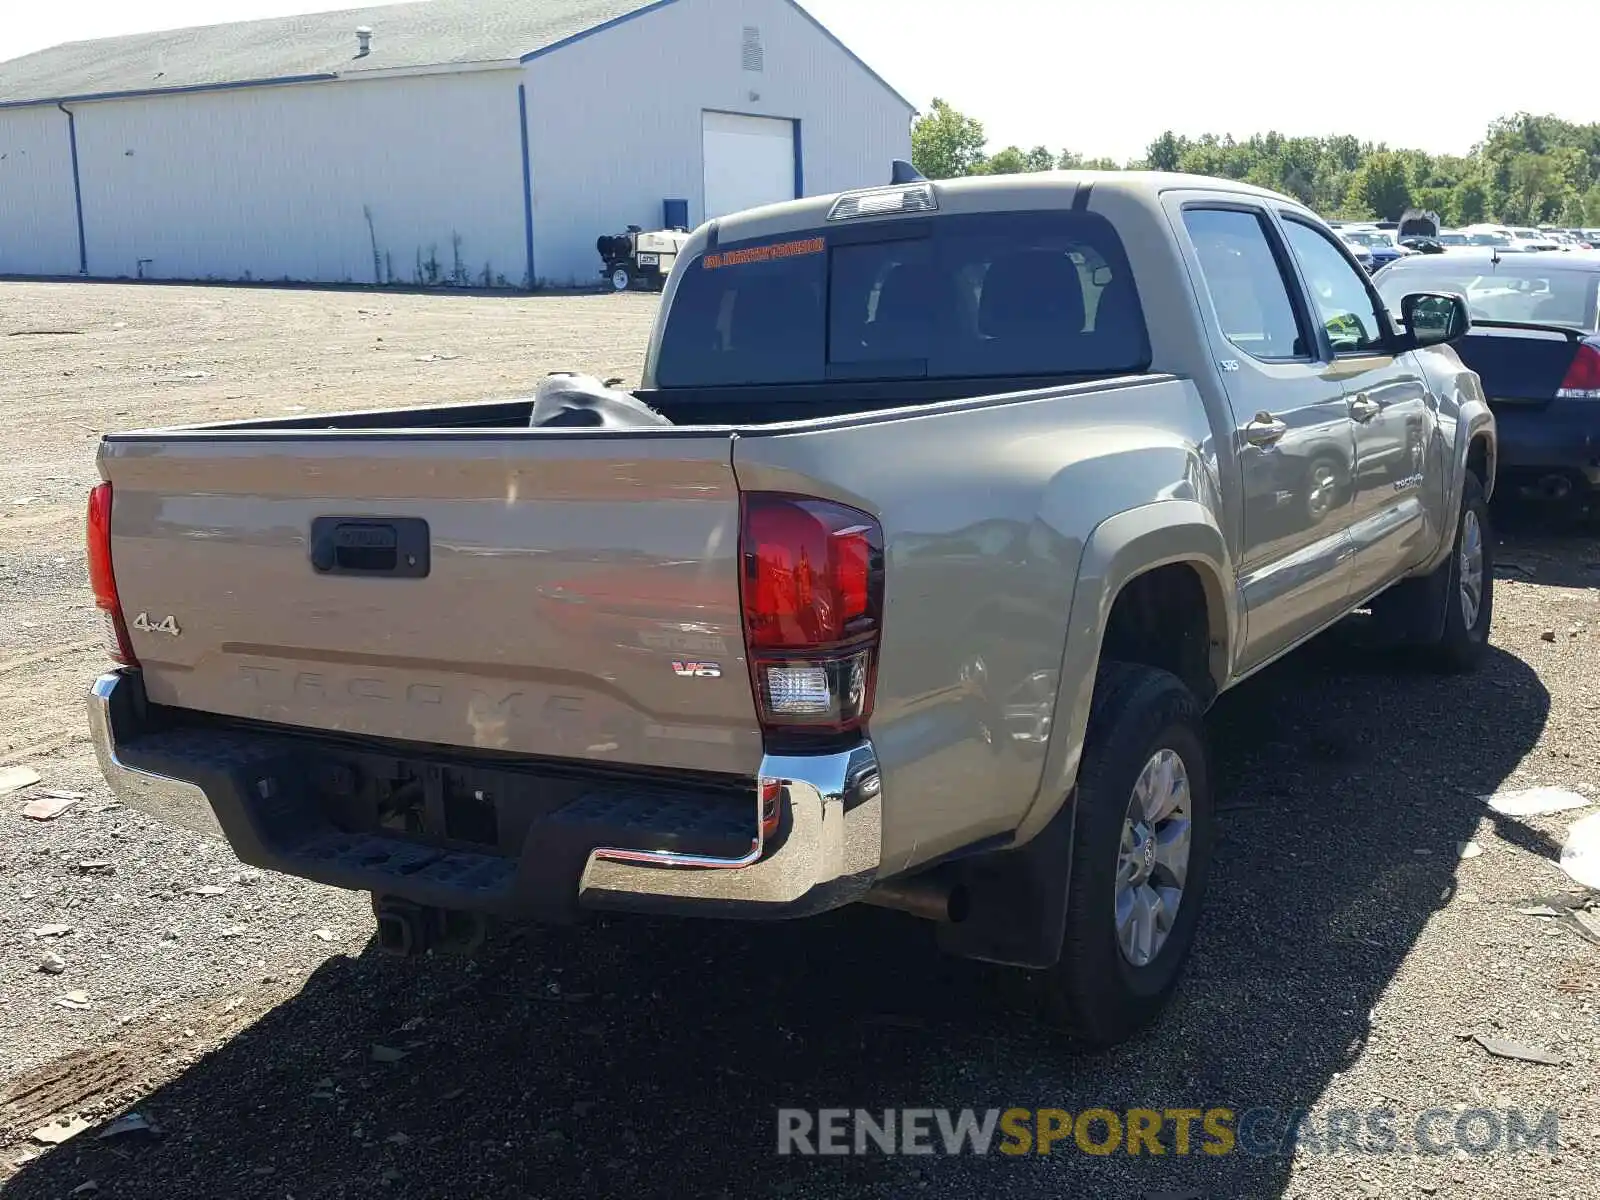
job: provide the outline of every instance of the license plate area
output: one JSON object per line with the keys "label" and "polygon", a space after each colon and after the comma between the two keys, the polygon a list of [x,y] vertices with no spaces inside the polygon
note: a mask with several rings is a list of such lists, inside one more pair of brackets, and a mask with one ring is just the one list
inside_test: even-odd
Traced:
{"label": "license plate area", "polygon": [[319,750],[309,763],[308,780],[316,807],[336,828],[347,833],[375,833],[435,846],[513,857],[521,853],[531,826],[560,812],[564,818],[599,821],[615,827],[624,848],[689,850],[735,858],[747,850],[757,825],[754,789],[722,783],[705,789],[664,787],[652,781],[620,779],[560,768],[402,756],[344,746]]}

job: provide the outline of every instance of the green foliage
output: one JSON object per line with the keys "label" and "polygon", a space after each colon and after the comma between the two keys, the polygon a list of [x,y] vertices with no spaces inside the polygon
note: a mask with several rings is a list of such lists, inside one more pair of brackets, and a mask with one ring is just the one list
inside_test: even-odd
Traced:
{"label": "green foliage", "polygon": [[1025,152],[1015,146],[1008,146],[992,156],[986,158],[970,173],[997,175],[1047,171],[1056,169],[1057,158],[1047,147],[1039,146]]}
{"label": "green foliage", "polygon": [[1351,176],[1345,202],[1345,211],[1374,219],[1396,220],[1413,203],[1406,155],[1392,151],[1378,150],[1367,155]]}
{"label": "green foliage", "polygon": [[[1326,216],[1395,220],[1410,206],[1433,210],[1450,226],[1493,220],[1517,224],[1600,225],[1600,123],[1580,125],[1552,116],[1520,113],[1497,120],[1467,156],[1442,155],[1362,141],[1350,135],[1291,137],[1273,130],[1244,140],[1208,134],[1195,139],[1167,130],[1150,142],[1142,160],[1125,164],[1126,168],[1177,171],[1240,180],[1292,196]],[[1026,151],[1013,145],[988,155],[983,124],[938,99],[913,128],[913,162],[928,178],[1021,173],[1059,169],[1117,170],[1122,165],[1108,159],[1088,159],[1067,149],[1055,156],[1043,145]]]}
{"label": "green foliage", "polygon": [[959,112],[941,99],[935,98],[929,113],[920,117],[912,129],[912,161],[916,169],[929,179],[944,179],[976,173],[985,161],[984,149],[986,138],[982,123]]}

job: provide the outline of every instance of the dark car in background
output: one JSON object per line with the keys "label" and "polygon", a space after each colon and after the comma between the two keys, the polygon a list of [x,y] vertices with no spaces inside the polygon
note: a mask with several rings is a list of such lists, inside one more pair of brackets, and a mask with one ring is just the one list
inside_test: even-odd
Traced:
{"label": "dark car in background", "polygon": [[1455,343],[1456,352],[1478,375],[1500,431],[1498,476],[1518,492],[1547,499],[1592,501],[1600,496],[1600,251],[1580,250],[1556,254],[1501,253],[1498,249],[1468,248],[1444,254],[1417,254],[1395,262],[1373,276],[1384,304],[1398,317],[1402,296],[1415,291],[1444,291],[1465,296],[1472,324],[1469,334]]}
{"label": "dark car in background", "polygon": [[1457,248],[1469,246],[1472,242],[1468,235],[1459,231],[1445,229],[1431,235],[1423,234],[1409,234],[1399,238],[1400,245],[1407,249],[1422,253],[1441,253]]}

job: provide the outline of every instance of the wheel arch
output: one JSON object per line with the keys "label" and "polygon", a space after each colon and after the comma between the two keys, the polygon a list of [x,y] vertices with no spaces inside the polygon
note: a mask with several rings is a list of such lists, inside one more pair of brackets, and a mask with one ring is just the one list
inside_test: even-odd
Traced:
{"label": "wheel arch", "polygon": [[1018,843],[1031,839],[1050,822],[1069,796],[1079,767],[1099,663],[1107,653],[1130,654],[1126,630],[1143,628],[1152,595],[1168,597],[1155,611],[1183,615],[1197,602],[1205,607],[1192,628],[1204,631],[1203,662],[1170,658],[1169,648],[1185,653],[1185,641],[1180,630],[1168,647],[1153,645],[1141,655],[1134,646],[1134,660],[1172,670],[1199,691],[1202,704],[1208,704],[1231,677],[1233,653],[1240,641],[1240,610],[1226,540],[1212,511],[1195,500],[1168,500],[1121,512],[1099,524],[1085,543],[1072,602],[1051,736],[1038,791],[1016,834]]}

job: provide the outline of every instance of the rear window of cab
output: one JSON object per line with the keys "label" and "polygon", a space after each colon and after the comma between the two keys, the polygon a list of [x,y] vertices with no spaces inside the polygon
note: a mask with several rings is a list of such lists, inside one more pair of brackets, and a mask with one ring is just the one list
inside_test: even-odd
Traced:
{"label": "rear window of cab", "polygon": [[688,265],[672,300],[656,364],[656,384],[663,388],[781,385],[857,380],[945,379],[1126,374],[1147,370],[1151,356],[1145,322],[1122,244],[1108,220],[1090,212],[1056,211],[945,216],[807,231],[710,250]]}

